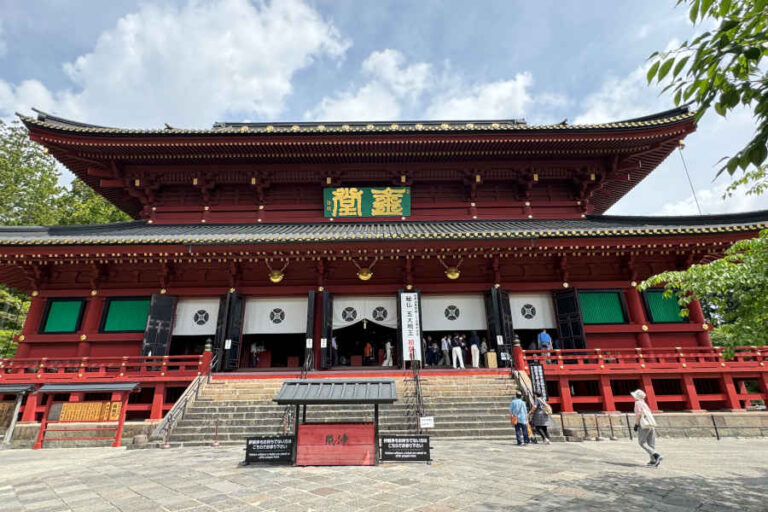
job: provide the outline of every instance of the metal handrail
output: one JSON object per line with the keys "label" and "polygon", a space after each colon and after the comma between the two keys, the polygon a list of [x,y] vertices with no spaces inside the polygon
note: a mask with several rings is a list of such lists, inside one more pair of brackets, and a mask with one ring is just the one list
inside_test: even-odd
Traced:
{"label": "metal handrail", "polygon": [[417,410],[419,417],[424,416],[425,411],[422,391],[421,387],[420,374],[420,361],[416,360],[412,360],[411,363],[414,384],[414,388],[416,399]]}
{"label": "metal handrail", "polygon": [[153,431],[149,437],[150,440],[163,440],[165,446],[168,446],[168,441],[171,433],[177,422],[183,419],[184,414],[193,396],[196,401],[203,382],[210,383],[212,373],[218,359],[214,354],[210,361],[208,370],[205,375],[198,375],[189,385],[173,406],[163,418]]}
{"label": "metal handrail", "polygon": [[173,406],[163,418],[153,431],[149,438],[151,440],[163,440],[167,443],[169,436],[175,425],[183,416],[193,394],[196,398],[203,379],[201,375],[193,380]]}

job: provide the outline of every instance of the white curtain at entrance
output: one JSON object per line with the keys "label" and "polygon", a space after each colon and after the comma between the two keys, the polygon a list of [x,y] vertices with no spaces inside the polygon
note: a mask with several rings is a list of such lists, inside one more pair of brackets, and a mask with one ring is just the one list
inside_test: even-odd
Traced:
{"label": "white curtain at entrance", "polygon": [[525,294],[509,294],[513,325],[515,330],[534,329],[556,329],[553,299],[552,295],[548,293],[527,293]]}
{"label": "white curtain at entrance", "polygon": [[338,329],[352,325],[365,319],[388,328],[397,329],[397,316],[396,297],[388,296],[333,296],[333,329]]}
{"label": "white curtain at entrance", "polygon": [[245,313],[243,325],[243,334],[294,334],[306,332],[307,320],[308,296],[296,297],[246,298]]}
{"label": "white curtain at entrance", "polygon": [[175,313],[175,318],[173,326],[173,336],[180,336],[215,335],[220,301],[219,297],[207,297],[205,298],[180,298],[177,303]]}
{"label": "white curtain at entrance", "polygon": [[422,331],[460,331],[475,330],[482,331],[487,330],[487,321],[484,298],[482,294],[460,295],[421,295]]}

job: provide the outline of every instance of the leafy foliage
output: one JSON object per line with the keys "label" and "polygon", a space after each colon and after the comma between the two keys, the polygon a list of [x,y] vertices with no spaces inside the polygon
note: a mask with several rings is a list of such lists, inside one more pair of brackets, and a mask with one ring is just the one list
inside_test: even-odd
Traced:
{"label": "leafy foliage", "polygon": [[688,4],[690,22],[718,24],[716,28],[706,31],[672,51],[653,53],[650,58],[653,62],[647,73],[647,81],[668,82],[663,91],[673,91],[675,105],[692,102],[696,105],[698,120],[712,107],[722,117],[739,105],[749,107],[755,115],[756,131],[751,140],[733,156],[724,158],[725,163],[718,174],[727,171],[732,176],[739,168],[745,173],[729,187],[729,192],[742,185],[752,186],[747,193],[758,194],[768,189],[768,73],[765,61],[768,56],[768,0],[678,0],[677,4]]}
{"label": "leafy foliage", "polygon": [[[78,179],[74,180],[68,189],[57,184],[60,176],[55,159],[46,153],[43,148],[29,139],[27,131],[18,123],[7,124],[0,120],[0,225],[41,225],[106,223],[126,220],[130,218],[93,191],[90,187]],[[23,324],[29,304],[26,294],[0,286],[0,357],[11,357],[16,348],[12,341],[13,335],[19,332]]]}
{"label": "leafy foliage", "polygon": [[701,299],[715,328],[712,333],[713,342],[727,346],[768,344],[768,230],[763,230],[757,238],[736,242],[726,252],[724,257],[707,264],[693,265],[685,271],[670,271],[659,274],[641,283],[640,289],[665,284],[665,297],[676,297],[680,306],[684,308],[683,314],[688,314],[687,308],[693,299]]}
{"label": "leafy foliage", "polygon": [[110,203],[79,179],[72,181],[71,188],[60,196],[58,202],[59,219],[57,223],[61,225],[82,224],[95,224],[125,221],[131,218]]}

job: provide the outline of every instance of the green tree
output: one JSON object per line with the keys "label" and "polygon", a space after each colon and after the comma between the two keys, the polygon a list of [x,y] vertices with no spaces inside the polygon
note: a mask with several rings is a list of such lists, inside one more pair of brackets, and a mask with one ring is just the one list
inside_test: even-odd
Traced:
{"label": "green tree", "polygon": [[96,224],[125,221],[130,220],[130,217],[107,201],[81,180],[75,179],[68,190],[58,197],[58,224],[62,225],[81,224]]}
{"label": "green tree", "polygon": [[640,284],[640,289],[661,285],[665,285],[665,297],[676,297],[684,315],[688,314],[687,307],[693,299],[702,299],[706,301],[709,319],[716,325],[711,335],[714,343],[731,347],[739,345],[768,345],[768,230],[763,230],[757,239],[743,240],[735,243],[727,250],[724,257],[707,264],[693,265],[685,271],[670,271],[659,274]]}
{"label": "green tree", "polygon": [[739,105],[751,109],[755,118],[756,129],[752,139],[734,155],[723,159],[725,163],[718,173],[726,172],[733,176],[740,168],[743,173],[728,187],[731,192],[738,186],[748,185],[748,193],[755,194],[768,190],[768,166],[766,162],[768,155],[768,67],[764,63],[768,54],[768,0],[678,0],[677,4],[688,4],[691,23],[715,27],[705,31],[690,41],[686,41],[676,49],[651,55],[652,64],[647,73],[648,82],[666,83],[665,91],[672,91],[676,105],[693,102],[698,120],[712,107],[722,117]]}
{"label": "green tree", "polygon": [[[60,176],[56,160],[45,151],[43,147],[31,141],[25,128],[18,123],[5,123],[0,119],[0,225],[96,224],[128,220],[128,216],[105,200],[79,179],[75,179],[68,189],[58,184]],[[29,303],[26,293],[0,286],[0,357],[11,357],[17,348],[12,341],[13,335],[18,334],[24,322]]]}
{"label": "green tree", "polygon": [[50,206],[63,190],[58,184],[59,175],[54,158],[46,153],[43,147],[30,141],[26,130],[18,123],[7,124],[0,120],[0,225],[47,225],[56,224],[60,217],[57,209]]}

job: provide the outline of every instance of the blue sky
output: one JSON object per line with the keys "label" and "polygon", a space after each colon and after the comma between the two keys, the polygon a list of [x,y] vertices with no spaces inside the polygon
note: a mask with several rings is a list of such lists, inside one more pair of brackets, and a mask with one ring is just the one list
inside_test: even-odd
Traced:
{"label": "blue sky", "polygon": [[[671,99],[645,84],[644,71],[648,54],[689,38],[696,30],[673,0],[539,1],[437,1],[285,0],[269,2],[246,0],[104,1],[88,0],[0,0],[0,119],[35,107],[92,123],[136,127],[177,126],[206,127],[219,120],[347,120],[525,118],[529,123],[561,122],[580,123],[612,121],[672,108]],[[708,114],[701,122],[698,132],[689,137],[684,154],[705,213],[732,212],[768,208],[768,198],[737,195],[725,201],[721,198],[728,179],[713,180],[718,159],[736,150],[755,128],[749,112],[741,111],[724,120]],[[677,153],[608,212],[616,214],[696,214],[696,207]]]}

